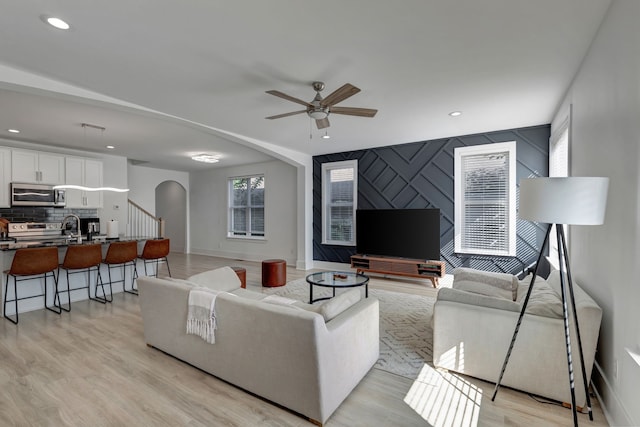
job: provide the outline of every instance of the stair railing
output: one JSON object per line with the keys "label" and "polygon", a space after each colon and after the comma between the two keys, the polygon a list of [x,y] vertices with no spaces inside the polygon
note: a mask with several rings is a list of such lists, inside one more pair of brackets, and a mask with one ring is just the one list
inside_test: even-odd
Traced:
{"label": "stair railing", "polygon": [[129,199],[128,202],[128,236],[163,238],[165,237],[165,221],[161,218],[156,217],[136,203]]}

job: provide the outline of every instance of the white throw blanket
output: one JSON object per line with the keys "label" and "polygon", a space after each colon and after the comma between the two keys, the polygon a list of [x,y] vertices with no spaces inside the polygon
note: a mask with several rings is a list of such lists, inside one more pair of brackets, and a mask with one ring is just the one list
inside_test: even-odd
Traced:
{"label": "white throw blanket", "polygon": [[186,330],[187,334],[191,334],[198,335],[208,343],[215,344],[215,331],[217,327],[215,311],[215,302],[218,292],[208,288],[196,287],[190,290],[188,300],[188,313]]}

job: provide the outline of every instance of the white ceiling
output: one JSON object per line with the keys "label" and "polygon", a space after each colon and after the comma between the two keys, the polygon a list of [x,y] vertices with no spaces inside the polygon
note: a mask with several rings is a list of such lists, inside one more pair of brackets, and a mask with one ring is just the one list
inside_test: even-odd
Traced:
{"label": "white ceiling", "polygon": [[[149,166],[188,171],[203,167],[188,159],[189,153],[214,152],[224,157],[215,167],[262,161],[270,157],[250,148],[252,140],[266,142],[274,152],[292,150],[313,155],[549,123],[583,58],[611,0],[405,0],[401,2],[360,0],[311,2],[296,0],[247,1],[152,0],[91,2],[76,0],[4,0],[0,17],[0,64],[170,115],[174,118],[57,94],[24,88],[0,74],[0,137],[105,152],[107,143],[117,146],[111,153],[146,162]],[[330,140],[324,140],[305,114],[267,121],[264,117],[302,109],[299,105],[264,93],[271,88],[310,102],[314,95],[310,85],[315,79],[326,82],[325,96],[348,81],[363,91],[338,105],[379,109],[375,118],[331,115]],[[73,25],[70,31],[60,31],[43,23],[41,15],[59,16]],[[79,126],[83,122],[105,127],[105,132]],[[22,130],[17,137],[6,132],[9,127]],[[462,117],[447,116],[453,110],[463,111]]]}

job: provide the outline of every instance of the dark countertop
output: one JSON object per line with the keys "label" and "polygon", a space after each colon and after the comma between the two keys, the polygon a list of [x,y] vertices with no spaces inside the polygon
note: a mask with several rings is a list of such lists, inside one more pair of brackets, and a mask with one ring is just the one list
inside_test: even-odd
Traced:
{"label": "dark countertop", "polygon": [[156,239],[154,237],[142,236],[126,236],[115,238],[91,240],[92,241],[85,240],[83,235],[82,243],[77,243],[77,239],[69,240],[56,240],[43,238],[41,241],[24,241],[16,242],[12,240],[4,240],[0,241],[0,251],[12,251],[23,248],[59,247],[62,247],[94,244],[98,243],[103,244],[109,244],[113,242],[132,241],[143,241]]}

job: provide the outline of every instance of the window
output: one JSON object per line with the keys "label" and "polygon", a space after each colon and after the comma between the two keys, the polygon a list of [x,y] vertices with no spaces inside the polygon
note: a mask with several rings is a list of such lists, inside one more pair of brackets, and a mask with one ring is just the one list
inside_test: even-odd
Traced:
{"label": "window", "polygon": [[229,237],[244,237],[263,238],[265,234],[264,212],[265,194],[265,182],[264,175],[247,177],[235,177],[229,179]]}
{"label": "window", "polygon": [[321,164],[322,166],[323,209],[322,214],[322,240],[323,244],[355,246],[355,213],[357,202],[357,160]]}
{"label": "window", "polygon": [[549,177],[565,177],[569,176],[569,132],[568,127],[564,127],[558,135],[554,135],[550,140],[549,161]]}
{"label": "window", "polygon": [[455,148],[455,252],[460,253],[500,256],[516,256],[516,142],[509,142],[459,148]]}
{"label": "window", "polygon": [[[570,111],[557,127],[552,124],[552,134],[549,141],[549,177],[569,177],[569,137]],[[556,234],[556,225],[553,225],[549,239],[549,255],[548,260],[555,268],[559,268],[558,248]],[[563,224],[565,236],[565,240],[569,246],[569,237],[567,226]]]}

